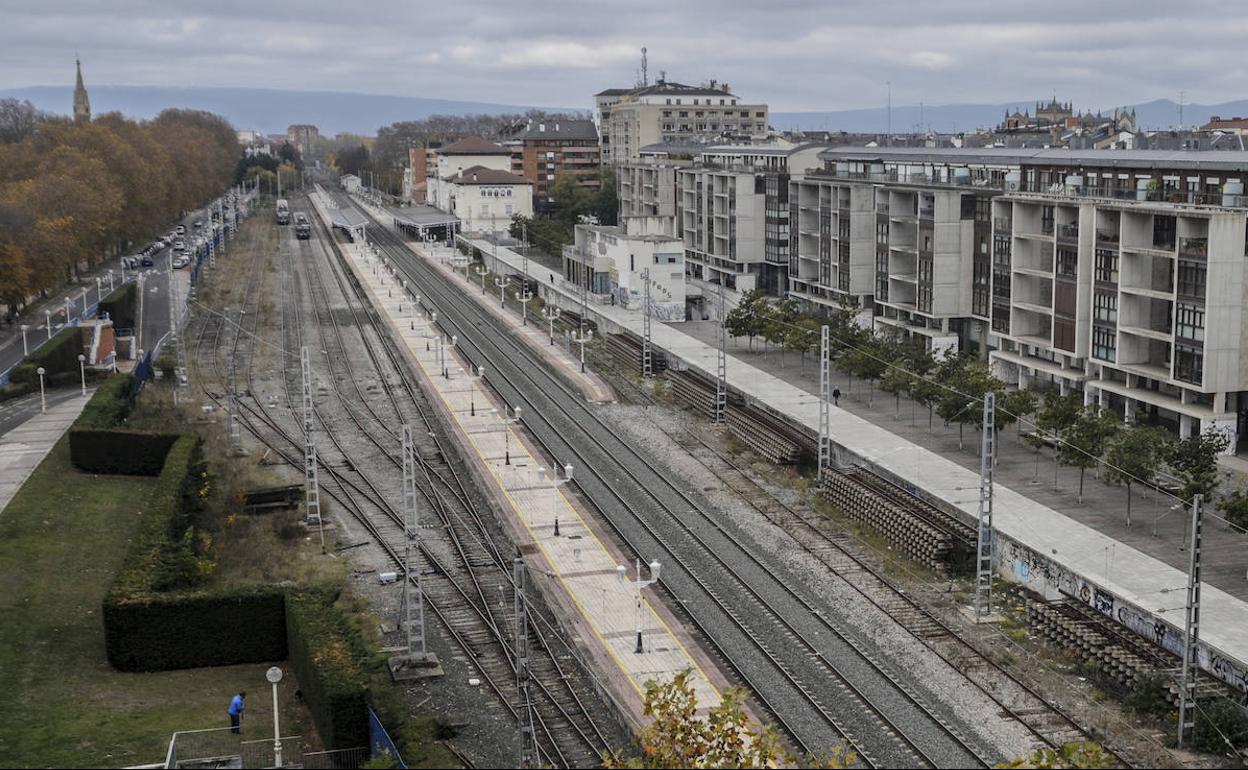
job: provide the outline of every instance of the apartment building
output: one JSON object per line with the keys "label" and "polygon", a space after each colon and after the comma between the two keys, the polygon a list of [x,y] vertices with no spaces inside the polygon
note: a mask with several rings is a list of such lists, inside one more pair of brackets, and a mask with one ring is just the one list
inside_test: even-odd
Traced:
{"label": "apartment building", "polygon": [[620,165],[616,169],[619,221],[632,217],[667,217],[674,221],[676,214],[676,170],[689,164],[684,163],[644,158]]}
{"label": "apartment building", "polygon": [[730,90],[728,84],[712,80],[701,86],[692,86],[661,79],[654,84],[633,89],[621,94],[613,93],[621,89],[609,89],[596,96],[596,109],[600,122],[604,162],[614,165],[637,159],[642,147],[660,142],[685,141],[696,138],[747,139],[766,135],[769,130],[769,112],[766,104],[749,104],[742,102]]}
{"label": "apartment building", "polygon": [[309,158],[313,150],[315,144],[320,138],[318,126],[308,124],[293,124],[288,126],[286,133],[286,141],[296,148],[302,157]]}
{"label": "apartment building", "polygon": [[575,244],[563,249],[564,278],[585,287],[593,294],[605,295],[611,303],[632,309],[644,309],[646,285],[650,287],[650,305],[652,317],[660,321],[677,322],[685,320],[686,278],[681,240],[670,233],[670,220],[660,217],[632,217],[621,226],[577,225],[575,229]]}
{"label": "apartment building", "polygon": [[556,179],[565,174],[571,174],[583,187],[596,190],[600,183],[601,156],[598,141],[598,132],[591,120],[556,120],[549,122],[528,120],[526,124],[508,133],[508,143],[515,147],[512,157],[512,172],[528,178],[534,185],[534,203],[539,210],[549,207],[553,202],[551,195]]}
{"label": "apartment building", "polygon": [[1248,375],[1245,261],[1248,256],[1248,152],[879,148],[839,148],[820,153],[825,167],[790,182],[790,293],[813,306],[857,305],[872,312],[875,328],[889,326],[925,337],[933,347],[973,348],[984,354],[999,377],[1019,386],[1083,393],[1083,399],[1119,411],[1126,421],[1165,425],[1182,436],[1214,428],[1234,437],[1232,449],[1248,434]]}

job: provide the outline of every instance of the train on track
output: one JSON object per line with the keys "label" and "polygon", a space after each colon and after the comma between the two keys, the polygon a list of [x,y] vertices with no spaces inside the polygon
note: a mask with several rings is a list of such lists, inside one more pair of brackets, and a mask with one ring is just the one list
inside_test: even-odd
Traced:
{"label": "train on track", "polygon": [[287,199],[278,199],[276,202],[276,220],[278,225],[287,225],[290,221],[290,211]]}
{"label": "train on track", "polygon": [[300,212],[295,214],[295,234],[298,240],[308,240],[311,236],[311,224],[306,214]]}

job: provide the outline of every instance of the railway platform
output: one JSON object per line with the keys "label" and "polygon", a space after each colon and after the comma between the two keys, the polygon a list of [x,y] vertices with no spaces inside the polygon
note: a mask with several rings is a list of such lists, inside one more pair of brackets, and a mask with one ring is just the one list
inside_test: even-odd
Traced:
{"label": "railway platform", "polygon": [[[649,599],[650,588],[640,592],[619,577],[618,566],[624,564],[629,582],[638,577],[632,563],[601,538],[561,482],[567,475],[561,469],[555,477],[535,456],[515,420],[456,353],[424,313],[413,311],[413,302],[364,244],[339,244],[347,262],[426,391],[453,429],[453,437],[476,461],[471,469],[504,518],[524,555],[533,583],[541,584],[548,601],[560,607],[587,652],[607,675],[604,688],[633,726],[641,726],[643,698],[647,682],[667,680],[680,671],[691,670],[702,710],[715,706],[728,683],[709,658],[682,632],[680,623],[662,603]],[[637,652],[638,627],[643,651]],[[649,569],[643,565],[643,577],[649,577]]]}
{"label": "railway platform", "polygon": [[[1148,639],[1179,655],[1183,649],[1185,572],[999,483],[994,493],[994,521],[998,572],[1004,579],[1019,583],[1049,598],[1072,597],[1095,608]],[[831,408],[831,434],[838,463],[862,463],[933,504],[973,523],[977,517],[979,475],[941,453],[932,451],[843,408]],[[1196,655],[1202,668],[1245,693],[1248,687],[1248,603],[1207,583],[1202,591],[1201,632]],[[730,354],[727,359],[727,383],[751,402],[817,435],[818,396]],[[714,347],[670,324],[653,324],[652,343],[667,354],[672,366],[694,370],[714,380],[718,354]],[[546,302],[580,313],[581,296],[576,286],[535,263],[528,271]],[[641,313],[590,300],[585,309],[604,331],[642,335]],[[472,244],[500,262],[504,271],[522,272],[522,256],[481,240]],[[421,244],[408,244],[418,255],[428,258]]]}

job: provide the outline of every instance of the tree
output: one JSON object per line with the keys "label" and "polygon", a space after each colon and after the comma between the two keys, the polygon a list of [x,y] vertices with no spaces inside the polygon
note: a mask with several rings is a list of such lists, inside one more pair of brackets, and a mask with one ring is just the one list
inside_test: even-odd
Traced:
{"label": "tree", "polygon": [[1063,464],[1080,468],[1078,500],[1081,505],[1086,469],[1099,465],[1106,450],[1107,443],[1121,427],[1120,419],[1117,414],[1096,404],[1088,404],[1081,409],[1073,422],[1067,429],[1058,448],[1058,456]]}
{"label": "tree", "polygon": [[786,343],[789,348],[800,354],[803,371],[807,354],[819,354],[821,345],[821,324],[818,319],[803,314],[795,320],[788,330],[786,337]]}
{"label": "tree", "polygon": [[36,108],[30,101],[11,98],[0,99],[0,143],[8,144],[21,141],[32,135],[40,124],[49,122],[53,116]]}
{"label": "tree", "polygon": [[1045,395],[1042,406],[1037,414],[1036,426],[1037,430],[1025,439],[1036,449],[1036,473],[1038,477],[1039,453],[1040,447],[1046,443],[1046,439],[1054,443],[1054,487],[1057,488],[1059,461],[1058,445],[1063,436],[1077,418],[1082,406],[1079,397],[1073,394],[1064,396],[1052,390]]}
{"label": "tree", "polygon": [[1136,482],[1146,485],[1153,483],[1170,441],[1169,432],[1153,427],[1141,426],[1122,429],[1109,441],[1106,456],[1106,480],[1112,484],[1125,486],[1127,495],[1126,524],[1131,526],[1132,486]]}
{"label": "tree", "polygon": [[1033,390],[1019,388],[1000,391],[996,392],[996,401],[995,428],[998,433],[1021,420],[1022,417],[1032,414],[1040,403],[1040,399]]}
{"label": "tree", "polygon": [[937,367],[935,379],[943,388],[937,399],[936,412],[948,423],[956,422],[959,427],[959,449],[964,449],[964,428],[968,425],[978,426],[982,423],[983,411],[983,398],[988,392],[1003,390],[1004,384],[992,375],[985,365],[971,354],[949,354]]}
{"label": "tree", "polygon": [[770,307],[763,290],[757,289],[745,293],[738,303],[727,315],[723,320],[727,333],[733,337],[747,336],[751,350],[753,338],[762,333]]}
{"label": "tree", "polygon": [[1184,503],[1189,503],[1196,494],[1202,494],[1205,500],[1211,502],[1213,494],[1219,484],[1217,458],[1229,445],[1229,437],[1220,432],[1211,430],[1203,433],[1194,434],[1173,444],[1165,459],[1170,469],[1179,479],[1181,486],[1178,494]]}
{"label": "tree", "polygon": [[1219,507],[1223,514],[1231,524],[1242,529],[1248,529],[1248,487],[1242,483],[1229,493],[1223,496],[1219,503]]}
{"label": "tree", "polygon": [[[737,687],[724,691],[720,703],[709,710],[704,718],[697,716],[698,698],[690,680],[692,672],[685,670],[666,683],[647,682],[644,698],[644,715],[653,719],[640,731],[637,741],[640,757],[628,757],[619,751],[604,753],[603,766],[609,768],[762,768],[774,766],[793,766],[802,761],[785,750],[776,728],[769,724],[752,730],[743,707],[748,692]],[[829,768],[843,768],[855,763],[857,756],[841,747],[816,762],[814,766]]]}
{"label": "tree", "polygon": [[[909,384],[908,395],[911,399],[913,404],[918,404],[927,407],[929,418],[928,431],[932,430],[934,408],[942,390],[934,379],[934,374],[937,370],[940,362],[930,351],[924,350],[923,355],[914,358],[911,365],[914,372],[922,376],[912,378]],[[914,418],[914,414],[912,409],[912,426]]]}
{"label": "tree", "polygon": [[1090,770],[1115,767],[1118,763],[1098,742],[1067,742],[1058,751],[1044,746],[1030,754],[996,766],[999,768],[1022,768],[1055,769]]}
{"label": "tree", "polygon": [[786,298],[774,303],[767,302],[767,311],[763,317],[761,331],[765,341],[781,345],[781,366],[783,366],[783,358],[787,341],[798,315],[798,307],[796,299]]}

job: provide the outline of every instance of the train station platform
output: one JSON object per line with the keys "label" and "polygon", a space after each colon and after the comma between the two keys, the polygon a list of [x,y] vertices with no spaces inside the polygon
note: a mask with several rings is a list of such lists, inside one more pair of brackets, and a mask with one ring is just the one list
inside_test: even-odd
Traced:
{"label": "train station platform", "polygon": [[[347,262],[431,399],[452,427],[452,436],[476,462],[469,465],[527,559],[532,584],[539,584],[551,605],[557,605],[599,670],[609,673],[603,687],[635,728],[643,724],[643,700],[647,682],[667,680],[682,671],[691,669],[701,711],[715,706],[728,682],[705,653],[686,636],[680,623],[662,603],[654,602],[620,580],[616,565],[625,564],[629,579],[637,578],[632,559],[625,558],[589,524],[576,503],[535,456],[523,432],[480,379],[471,375],[452,348],[440,346],[441,330],[421,315],[413,316],[413,305],[365,244],[339,245]],[[635,649],[639,610],[644,653]]]}
{"label": "train station platform", "polygon": [[[1048,598],[1069,597],[1085,602],[1140,635],[1181,656],[1183,648],[1185,572],[1036,501],[1000,483],[994,492],[994,520],[998,572],[1004,579],[1021,584]],[[927,501],[972,523],[977,519],[979,475],[945,456],[912,442],[843,408],[831,409],[831,433],[838,463],[863,463]],[[1248,692],[1248,603],[1206,583],[1203,589],[1198,659],[1202,668],[1243,692]],[[818,399],[813,393],[729,354],[726,367],[729,386],[755,404],[817,435]],[[716,348],[668,324],[653,325],[653,345],[666,352],[674,367],[695,370],[714,380],[717,367]],[[576,286],[540,266],[530,265],[529,276],[547,301],[574,312],[580,312],[580,293]],[[641,313],[589,300],[586,310],[604,331],[626,331],[641,336]],[[521,272],[524,260],[516,253],[481,240],[472,244],[503,264],[502,271]],[[408,244],[416,254],[429,258],[422,244]]]}

